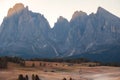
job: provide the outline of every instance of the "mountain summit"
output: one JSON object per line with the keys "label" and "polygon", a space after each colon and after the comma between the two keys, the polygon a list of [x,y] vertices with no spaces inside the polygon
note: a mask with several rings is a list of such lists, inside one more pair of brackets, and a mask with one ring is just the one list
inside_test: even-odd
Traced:
{"label": "mountain summit", "polygon": [[[13,10],[12,16],[6,17],[4,19],[2,24],[0,28],[0,53],[1,55],[6,54],[4,55],[20,56],[25,57],[26,53],[28,56],[28,57],[33,56],[40,56],[44,57],[43,55],[49,56],[49,57],[54,55],[55,57],[55,53],[54,50],[51,46],[47,40],[49,31],[50,31],[50,27],[48,22],[42,14],[37,13],[33,13],[33,12],[28,10],[28,8],[24,8],[23,4],[21,4],[19,3],[14,6],[12,10]],[[9,11],[8,13],[11,13],[12,11],[11,12]],[[43,54],[38,54],[38,53],[42,53]]]}
{"label": "mountain summit", "polygon": [[[13,8],[8,11],[8,16],[4,18],[4,19],[0,28],[0,55],[5,56],[20,56],[26,58],[36,57],[47,58],[68,57],[86,57],[96,61],[98,60],[101,61],[110,61],[114,60],[116,62],[120,60],[120,18],[117,17],[112,14],[106,10],[100,7],[98,8],[97,13],[88,15],[84,12],[80,11],[76,11],[73,15],[71,20],[69,21],[63,17],[61,15],[58,19],[53,28],[50,28],[49,24],[46,18],[41,14],[32,12],[33,11],[28,10],[28,7],[25,8],[23,4],[19,3],[13,7]],[[112,55],[112,60],[111,58]]]}
{"label": "mountain summit", "polygon": [[78,17],[87,15],[85,12],[81,11],[75,11],[73,15],[72,14],[72,19],[78,18]]}
{"label": "mountain summit", "polygon": [[16,13],[18,13],[23,9],[25,8],[23,4],[22,3],[18,3],[14,6],[12,7],[14,8],[10,8],[8,12],[7,16],[10,16]]}

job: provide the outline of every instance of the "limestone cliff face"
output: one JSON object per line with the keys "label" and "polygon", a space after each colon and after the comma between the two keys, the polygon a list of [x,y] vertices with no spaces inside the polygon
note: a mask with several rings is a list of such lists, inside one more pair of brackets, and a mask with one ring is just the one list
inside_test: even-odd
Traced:
{"label": "limestone cliff face", "polygon": [[40,57],[44,58],[59,57],[66,57],[70,56],[86,54],[88,53],[92,54],[102,53],[102,56],[106,55],[106,53],[112,54],[112,55],[120,53],[120,18],[117,17],[106,10],[100,7],[98,9],[96,13],[91,13],[93,14],[88,15],[84,12],[80,11],[76,11],[73,15],[71,20],[69,21],[63,17],[61,15],[58,19],[53,28],[50,28],[49,24],[47,20],[42,14],[36,13],[33,12],[28,9],[28,7],[24,7],[24,5],[20,3],[18,3],[12,8],[8,11],[8,15],[4,19],[2,24],[0,28],[0,55],[20,56],[25,57]]}

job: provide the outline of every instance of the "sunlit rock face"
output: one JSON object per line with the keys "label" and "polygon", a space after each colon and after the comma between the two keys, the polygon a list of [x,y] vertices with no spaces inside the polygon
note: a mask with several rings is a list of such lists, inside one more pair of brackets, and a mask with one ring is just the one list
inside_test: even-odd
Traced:
{"label": "sunlit rock face", "polygon": [[16,13],[19,13],[23,8],[24,10],[24,5],[22,3],[18,3],[14,6],[12,7],[14,8],[10,8],[8,12],[7,16],[11,16]]}

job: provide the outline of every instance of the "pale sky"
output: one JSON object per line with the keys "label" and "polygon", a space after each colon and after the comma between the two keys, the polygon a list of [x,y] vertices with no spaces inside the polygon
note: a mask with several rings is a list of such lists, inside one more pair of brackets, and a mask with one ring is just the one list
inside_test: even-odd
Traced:
{"label": "pale sky", "polygon": [[88,14],[92,13],[92,12],[96,13],[98,7],[100,6],[104,8],[115,15],[118,15],[116,16],[120,17],[120,0],[0,0],[0,24],[2,23],[3,19],[7,14],[7,12],[9,8],[14,6],[17,3],[23,3],[24,5],[29,7],[29,10],[33,10],[31,11],[36,12],[43,14],[44,14],[45,18],[46,17],[48,21],[52,28],[55,22],[56,22],[58,17],[61,16],[62,16],[68,19],[69,20],[71,19],[72,15],[76,10],[81,11],[83,11],[87,13]]}

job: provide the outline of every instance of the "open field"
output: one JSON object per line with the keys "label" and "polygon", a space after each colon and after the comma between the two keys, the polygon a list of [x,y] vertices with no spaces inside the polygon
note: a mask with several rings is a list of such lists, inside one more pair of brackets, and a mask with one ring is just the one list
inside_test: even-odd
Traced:
{"label": "open field", "polygon": [[[89,67],[85,65],[89,64],[93,64],[95,63],[79,64],[73,64],[63,63],[51,62],[47,62],[31,61],[26,61],[25,63],[26,67],[22,67],[18,64],[10,63],[8,63],[8,69],[0,70],[0,80],[17,80],[19,74],[23,74],[24,76],[27,75],[29,76],[29,80],[31,80],[32,73],[33,74],[37,74],[41,80],[62,80],[64,77],[68,79],[66,80],[69,80],[70,77],[74,79],[75,80],[120,80],[120,67],[111,67],[103,66]],[[34,67],[33,65],[34,62]]]}

